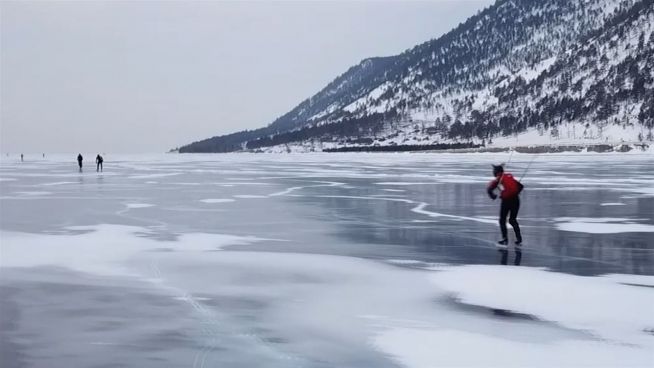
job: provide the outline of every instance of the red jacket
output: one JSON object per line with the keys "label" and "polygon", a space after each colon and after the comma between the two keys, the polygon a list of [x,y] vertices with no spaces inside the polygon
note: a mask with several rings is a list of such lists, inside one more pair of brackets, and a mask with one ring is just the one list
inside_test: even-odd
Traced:
{"label": "red jacket", "polygon": [[504,200],[517,198],[519,194],[523,188],[523,185],[512,176],[512,174],[505,172],[489,183],[487,189],[489,196],[493,197],[492,193],[495,188],[499,187],[501,191],[500,194],[500,198]]}

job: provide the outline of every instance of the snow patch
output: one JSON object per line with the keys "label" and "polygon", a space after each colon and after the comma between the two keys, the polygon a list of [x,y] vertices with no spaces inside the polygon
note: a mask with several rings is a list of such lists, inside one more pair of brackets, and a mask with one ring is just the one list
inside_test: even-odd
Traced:
{"label": "snow patch", "polygon": [[634,222],[643,219],[615,218],[610,218],[562,217],[554,219],[557,221],[556,228],[563,231],[588,233],[597,234],[609,234],[635,232],[654,232],[654,225],[639,223]]}
{"label": "snow patch", "polygon": [[463,303],[528,314],[574,329],[589,331],[601,338],[625,343],[648,346],[654,349],[654,339],[645,331],[654,328],[654,314],[651,309],[654,304],[654,289],[624,285],[609,277],[605,278],[578,276],[525,267],[487,266],[470,265],[450,268],[437,273],[431,277],[431,281],[440,288],[452,293]]}
{"label": "snow patch", "polygon": [[624,346],[608,346],[599,342],[589,341],[560,341],[544,344],[515,341],[491,335],[450,329],[405,328],[390,329],[379,334],[374,340],[374,344],[383,351],[388,353],[405,366],[411,368],[455,367],[607,367],[648,366],[651,362],[651,355],[647,350]]}
{"label": "snow patch", "polygon": [[642,224],[616,223],[602,223],[572,222],[570,223],[565,223],[557,224],[557,229],[570,232],[577,232],[597,234],[614,234],[619,233],[642,232],[654,232],[654,225]]}
{"label": "snow patch", "polygon": [[208,199],[203,199],[199,200],[199,202],[208,203],[208,204],[217,203],[222,203],[233,202],[236,200],[229,198],[210,198]]}
{"label": "snow patch", "polygon": [[126,207],[130,209],[141,208],[146,208],[155,206],[153,204],[141,203],[129,203],[125,205],[127,206]]}
{"label": "snow patch", "polygon": [[42,196],[52,194],[52,192],[42,191],[18,191],[14,193],[17,194],[27,196]]}
{"label": "snow patch", "polygon": [[263,239],[219,234],[191,233],[179,235],[176,240],[159,240],[154,238],[157,234],[150,229],[132,226],[103,224],[95,226],[77,226],[65,228],[68,234],[36,234],[7,231],[2,231],[2,267],[20,267],[53,266],[64,267],[82,272],[107,275],[123,275],[132,274],[124,268],[123,262],[139,252],[154,250],[164,247],[179,252],[220,250],[223,246],[249,244]]}

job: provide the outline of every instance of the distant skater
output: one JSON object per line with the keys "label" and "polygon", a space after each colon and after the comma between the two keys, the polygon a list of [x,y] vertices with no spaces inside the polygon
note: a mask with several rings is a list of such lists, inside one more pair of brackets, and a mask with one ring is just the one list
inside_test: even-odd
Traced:
{"label": "distant skater", "polygon": [[103,158],[99,153],[96,157],[96,172],[102,172],[103,170]]}
{"label": "distant skater", "polygon": [[24,156],[21,152],[20,158],[21,156],[21,162],[25,161],[24,160]]}
{"label": "distant skater", "polygon": [[79,172],[82,172],[83,162],[83,157],[80,152],[80,154],[78,154],[77,159],[79,168]]}
{"label": "distant skater", "polygon": [[508,242],[508,238],[506,222],[507,214],[509,217],[509,222],[513,227],[515,234],[515,240],[516,250],[521,250],[522,238],[520,229],[517,218],[520,205],[519,194],[523,189],[523,185],[512,176],[512,174],[505,172],[502,165],[493,165],[493,174],[495,178],[488,184],[487,191],[490,198],[494,200],[498,197],[494,192],[497,187],[500,191],[501,205],[499,218],[499,222],[502,238],[497,244],[499,249],[507,249]]}

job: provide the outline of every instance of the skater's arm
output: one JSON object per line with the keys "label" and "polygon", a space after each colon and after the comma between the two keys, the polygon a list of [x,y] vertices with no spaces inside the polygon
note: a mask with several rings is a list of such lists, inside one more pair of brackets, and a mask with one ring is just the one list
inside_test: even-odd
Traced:
{"label": "skater's arm", "polygon": [[498,197],[497,196],[494,192],[498,185],[498,181],[496,180],[494,180],[490,182],[487,187],[487,193],[490,198],[494,200]]}

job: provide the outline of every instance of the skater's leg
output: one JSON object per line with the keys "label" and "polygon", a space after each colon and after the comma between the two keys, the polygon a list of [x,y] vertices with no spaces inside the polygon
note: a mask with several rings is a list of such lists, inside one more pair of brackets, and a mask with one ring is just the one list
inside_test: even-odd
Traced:
{"label": "skater's leg", "polygon": [[520,205],[520,201],[517,197],[511,204],[511,207],[509,211],[509,222],[512,226],[514,230],[516,237],[516,244],[522,243],[522,238],[520,228],[517,219],[517,217]]}
{"label": "skater's leg", "polygon": [[502,200],[501,205],[499,219],[499,223],[502,237],[502,241],[507,239],[507,232],[506,219],[509,212],[510,207],[508,206],[508,202],[504,200]]}

